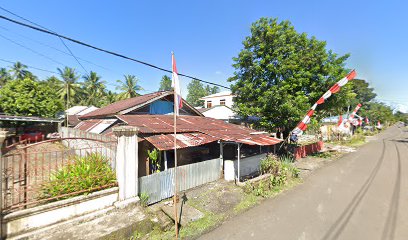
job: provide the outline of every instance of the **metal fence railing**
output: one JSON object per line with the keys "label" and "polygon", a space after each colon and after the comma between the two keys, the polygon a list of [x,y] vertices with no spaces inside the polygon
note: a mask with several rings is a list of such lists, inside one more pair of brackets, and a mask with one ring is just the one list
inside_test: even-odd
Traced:
{"label": "metal fence railing", "polygon": [[[2,204],[1,208],[3,212],[9,212],[17,209],[21,209],[35,206],[54,199],[41,197],[41,189],[43,185],[49,181],[54,173],[66,166],[72,163],[74,158],[80,156],[85,156],[92,153],[97,153],[105,158],[113,169],[115,165],[116,141],[107,142],[93,139],[79,138],[61,138],[57,139],[48,140],[32,144],[21,145],[1,156],[1,176]],[[76,192],[72,193],[72,195],[79,194]],[[108,186],[103,186],[99,188],[110,187]],[[62,196],[52,197],[57,198]]]}
{"label": "metal fence railing", "polygon": [[[222,161],[218,158],[214,159],[192,164],[184,165],[177,168],[178,186],[178,191],[184,191],[198,186],[207,183],[218,180],[221,176],[220,161]],[[174,168],[167,169],[168,170],[139,178],[139,194],[146,193],[149,197],[148,202],[149,204],[161,201],[161,200],[166,199],[174,195]]]}

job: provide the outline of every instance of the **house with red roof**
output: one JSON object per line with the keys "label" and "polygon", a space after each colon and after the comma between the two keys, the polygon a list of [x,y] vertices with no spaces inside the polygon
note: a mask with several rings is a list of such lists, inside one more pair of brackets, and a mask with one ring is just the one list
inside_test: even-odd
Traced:
{"label": "house with red roof", "polygon": [[[139,129],[138,137],[139,145],[139,166],[147,166],[139,168],[139,176],[149,175],[155,168],[148,159],[147,151],[155,149],[159,150],[160,171],[174,166],[174,147],[173,92],[165,91],[160,91],[116,102],[79,117],[81,121],[75,128],[83,131],[106,135],[113,135],[112,128],[121,125],[135,126]],[[178,166],[218,158],[222,155],[222,159],[235,159],[237,154],[236,147],[243,147],[242,153],[248,155],[254,152],[258,153],[261,145],[266,152],[270,147],[282,141],[272,137],[265,133],[258,133],[251,129],[238,125],[227,123],[221,120],[205,117],[196,109],[183,99],[183,106],[177,119],[177,130],[176,139]]]}

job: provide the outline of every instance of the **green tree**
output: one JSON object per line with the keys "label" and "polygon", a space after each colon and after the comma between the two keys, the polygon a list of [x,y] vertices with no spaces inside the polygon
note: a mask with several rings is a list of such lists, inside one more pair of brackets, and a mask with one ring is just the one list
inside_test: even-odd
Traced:
{"label": "green tree", "polygon": [[208,93],[204,86],[200,81],[193,79],[187,86],[188,93],[187,96],[186,101],[195,107],[203,106],[204,102],[205,101],[201,100],[199,99],[205,96],[209,94],[206,93]]}
{"label": "green tree", "polygon": [[170,91],[172,90],[171,83],[172,85],[172,81],[171,78],[166,75],[164,75],[161,80],[160,84],[159,91]]}
{"label": "green tree", "polygon": [[29,78],[22,80],[16,80],[8,82],[4,87],[0,89],[0,107],[5,113],[15,115],[50,117],[55,117],[56,113],[62,110],[62,103],[55,90],[46,85]]}
{"label": "green tree", "polygon": [[62,79],[62,85],[58,93],[59,93],[61,97],[65,102],[65,106],[67,110],[69,108],[78,102],[76,98],[75,99],[76,95],[80,90],[80,84],[77,82],[79,78],[74,68],[65,67],[64,69],[60,69],[60,68],[57,69]]}
{"label": "green tree", "polygon": [[0,88],[5,85],[8,81],[12,80],[12,79],[9,73],[6,68],[0,68]]}
{"label": "green tree", "polygon": [[219,92],[219,88],[217,86],[211,87],[208,85],[204,86],[199,80],[194,79],[187,85],[188,92],[186,101],[188,102],[195,107],[203,106],[204,102],[203,100],[200,100],[200,98],[213,94],[217,93]]}
{"label": "green tree", "polygon": [[84,104],[88,106],[92,105],[95,106],[99,107],[103,104],[102,99],[104,97],[105,93],[105,82],[101,80],[101,79],[100,75],[99,77],[96,72],[91,71],[88,75],[83,76],[84,81],[83,84],[83,92],[85,97],[84,98],[82,102]]}
{"label": "green tree", "polygon": [[206,92],[206,96],[207,95],[215,94],[219,92],[219,87],[217,86],[210,87],[208,84],[205,88]]}
{"label": "green tree", "polygon": [[43,83],[47,85],[51,88],[57,91],[57,92],[60,91],[63,85],[63,82],[55,76],[50,76],[52,77],[48,77],[45,81],[42,81]]}
{"label": "green tree", "polygon": [[17,62],[13,64],[13,65],[9,71],[11,72],[14,79],[23,79],[28,75],[32,76],[28,70],[27,71],[27,66],[21,63],[22,62]]}
{"label": "green tree", "polygon": [[366,117],[370,120],[371,124],[376,124],[378,120],[379,121],[383,124],[387,124],[388,125],[393,123],[397,120],[395,116],[393,114],[393,110],[388,106],[383,103],[379,102],[369,102],[369,103],[362,105],[362,106],[358,114],[362,117]]}
{"label": "green tree", "polygon": [[375,93],[373,88],[370,88],[368,83],[364,80],[360,79],[355,79],[353,80],[352,80],[350,84],[351,84],[353,92],[357,95],[356,96],[354,99],[354,100],[351,105],[353,106],[358,104],[359,103],[363,103],[361,104],[367,103],[374,99],[376,97],[376,93]]}
{"label": "green tree", "polygon": [[124,75],[124,81],[118,80],[117,79],[117,83],[120,84],[115,88],[121,92],[117,95],[119,101],[124,99],[131,98],[141,95],[137,92],[144,89],[142,87],[138,85],[138,81],[140,81],[133,75]]}
{"label": "green tree", "polygon": [[100,106],[105,106],[113,103],[118,99],[117,94],[111,91],[107,91],[105,95],[104,94],[102,101],[102,105]]}
{"label": "green tree", "polygon": [[[251,34],[243,42],[243,48],[237,57],[233,58],[235,71],[234,76],[229,79],[232,83],[232,90],[236,97],[236,106],[242,116],[257,116],[261,118],[260,125],[271,130],[277,127],[284,127],[286,135],[300,121],[312,105],[337,81],[346,75],[347,71],[344,66],[349,55],[339,56],[331,51],[326,50],[326,42],[318,40],[314,37],[308,37],[306,33],[298,33],[288,20],[280,22],[276,19],[270,18],[262,18],[251,25]],[[349,104],[349,99],[355,95],[351,90],[351,86],[345,85],[340,92],[332,96],[323,104],[319,106],[314,118],[319,119],[330,113],[338,113],[341,109]]]}

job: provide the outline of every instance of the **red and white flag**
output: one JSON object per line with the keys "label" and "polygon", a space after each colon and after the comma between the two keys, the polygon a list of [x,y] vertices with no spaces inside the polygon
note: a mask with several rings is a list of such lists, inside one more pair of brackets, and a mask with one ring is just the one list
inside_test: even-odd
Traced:
{"label": "red and white flag", "polygon": [[364,123],[369,124],[369,120],[366,116],[365,121],[366,122]]}
{"label": "red and white flag", "polygon": [[180,85],[176,63],[175,56],[174,58],[174,53],[172,53],[172,85],[171,85],[174,90],[174,103],[176,107],[175,108],[175,114],[178,115],[179,115],[179,109],[181,109],[183,105],[182,106],[182,101]]}
{"label": "red and white flag", "polygon": [[307,125],[310,121],[310,119],[316,109],[317,105],[321,104],[333,94],[338,92],[342,86],[343,86],[356,77],[356,71],[352,70],[348,75],[340,80],[335,84],[313,105],[304,118],[297,126],[292,132],[297,135],[301,135],[307,128]]}

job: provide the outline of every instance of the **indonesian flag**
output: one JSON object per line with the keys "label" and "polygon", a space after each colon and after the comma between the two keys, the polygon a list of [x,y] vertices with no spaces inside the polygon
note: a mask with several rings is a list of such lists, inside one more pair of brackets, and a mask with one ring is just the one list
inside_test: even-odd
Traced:
{"label": "indonesian flag", "polygon": [[175,114],[178,115],[179,115],[179,109],[181,109],[183,105],[182,104],[181,92],[179,79],[178,77],[178,73],[176,65],[176,61],[174,55],[174,53],[172,53],[172,85],[171,85],[174,90],[174,103],[176,107],[175,108]]}

